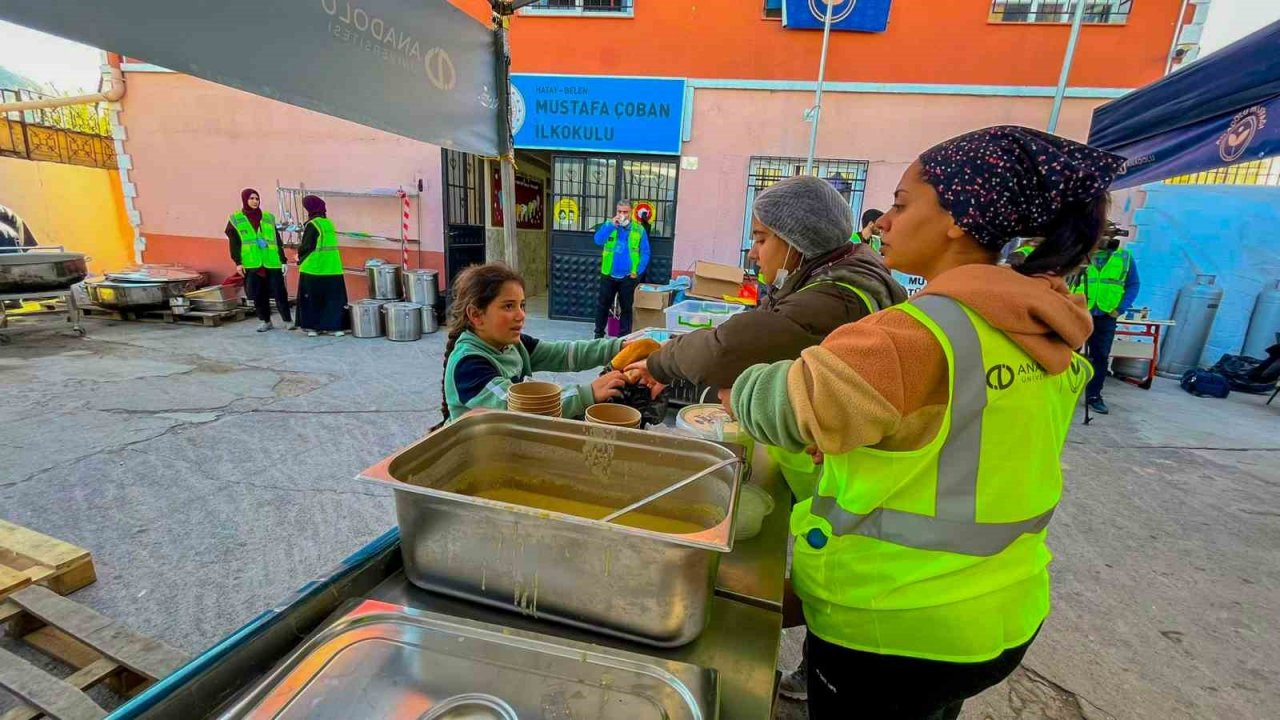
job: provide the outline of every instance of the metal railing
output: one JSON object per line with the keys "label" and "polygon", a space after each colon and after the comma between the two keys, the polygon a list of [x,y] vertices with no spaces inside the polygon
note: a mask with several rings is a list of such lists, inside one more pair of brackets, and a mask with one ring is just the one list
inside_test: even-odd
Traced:
{"label": "metal railing", "polygon": [[[0,115],[0,156],[113,169],[117,164],[114,144],[112,140],[109,117],[105,109],[99,104],[91,105],[78,105],[4,113]],[[55,96],[28,90],[0,89],[0,103],[22,102],[49,99]]]}
{"label": "metal railing", "polygon": [[524,8],[522,12],[530,14],[538,14],[631,15],[633,11],[633,0],[537,0]]}
{"label": "metal railing", "polygon": [[[1061,0],[992,0],[989,18],[992,22],[1011,23],[1070,23],[1076,7],[1075,1]],[[1083,22],[1089,24],[1125,24],[1132,9],[1133,0],[1085,0],[1086,4]]]}

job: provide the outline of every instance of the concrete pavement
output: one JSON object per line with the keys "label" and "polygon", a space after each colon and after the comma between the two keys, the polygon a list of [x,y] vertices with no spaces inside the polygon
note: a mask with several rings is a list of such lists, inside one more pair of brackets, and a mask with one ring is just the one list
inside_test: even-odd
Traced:
{"label": "concrete pavement", "polygon": [[[100,580],[75,594],[75,599],[192,654],[202,650],[395,523],[389,493],[351,479],[357,471],[417,438],[439,419],[443,334],[407,344],[349,338],[308,338],[279,330],[257,335],[249,321],[212,328],[88,321],[90,336],[82,340],[43,329],[20,334],[0,354],[0,516],[93,550]],[[1265,398],[1235,395],[1226,400],[1194,399],[1166,380],[1148,392],[1113,382],[1106,392],[1114,414],[1074,430],[1065,453],[1069,487],[1050,534],[1054,552],[1054,612],[1018,675],[966,705],[965,718],[1275,718],[1280,712],[1280,506],[1280,404],[1264,407]],[[534,319],[529,332],[548,338],[585,337],[589,326]],[[783,653],[792,663],[799,644],[793,637]],[[784,705],[783,717],[803,717],[799,706]]]}

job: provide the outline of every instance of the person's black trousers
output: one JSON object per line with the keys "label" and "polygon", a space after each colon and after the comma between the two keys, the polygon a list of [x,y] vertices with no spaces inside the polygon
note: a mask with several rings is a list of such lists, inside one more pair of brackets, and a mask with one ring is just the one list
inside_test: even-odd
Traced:
{"label": "person's black trousers", "polygon": [[275,300],[279,314],[285,323],[292,322],[287,289],[282,271],[278,269],[267,269],[265,277],[257,275],[257,269],[246,269],[245,288],[247,297],[253,302],[256,315],[263,322],[271,321],[271,299]]}
{"label": "person's black trousers", "polygon": [[1085,396],[1086,400],[1101,398],[1102,393],[1108,369],[1108,362],[1115,336],[1117,320],[1109,315],[1100,315],[1094,314],[1092,318],[1094,327],[1087,344],[1089,357],[1095,374],[1087,385]]}
{"label": "person's black trousers", "polygon": [[964,701],[1001,682],[1018,666],[1034,638],[1023,645],[1009,650],[989,661],[971,664],[946,662],[857,651],[827,642],[809,632],[805,648],[807,662],[808,708],[810,720],[953,720],[958,719]]}
{"label": "person's black trousers", "polygon": [[620,307],[620,337],[632,333],[634,292],[639,280],[631,278],[618,279],[602,273],[600,280],[594,331],[596,337],[603,337],[608,319],[616,296]]}

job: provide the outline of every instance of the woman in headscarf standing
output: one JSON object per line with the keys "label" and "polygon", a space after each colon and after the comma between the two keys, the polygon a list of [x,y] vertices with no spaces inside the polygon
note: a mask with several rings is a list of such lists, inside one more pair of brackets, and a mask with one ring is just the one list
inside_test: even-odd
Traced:
{"label": "woman in headscarf standing", "polygon": [[322,198],[309,194],[301,201],[308,215],[299,252],[299,267],[298,314],[300,327],[311,337],[329,331],[336,336],[344,336],[343,324],[347,300],[343,267],[334,225],[327,217],[327,208]]}
{"label": "woman in headscarf standing", "polygon": [[255,189],[247,188],[241,192],[242,209],[231,216],[225,229],[231,257],[237,271],[245,277],[245,293],[252,301],[260,323],[257,332],[272,330],[270,302],[274,298],[280,316],[289,329],[296,329],[296,325],[292,323],[289,300],[284,276],[288,261],[276,229],[274,215],[262,210],[260,195]]}
{"label": "woman in headscarf standing", "polygon": [[[1046,530],[1064,489],[1060,456],[1091,366],[1073,351],[1091,334],[1090,314],[1063,282],[1097,245],[1106,221],[1108,187],[1123,165],[1120,157],[1026,127],[1001,126],[965,134],[927,150],[909,167],[896,189],[893,208],[878,221],[888,267],[927,279],[926,287],[908,302],[842,327],[797,360],[755,366],[742,373],[727,401],[752,437],[792,452],[814,446],[823,470],[814,496],[796,505],[789,521],[795,541],[791,581],[808,627],[809,712],[814,720],[850,717],[945,720],[958,717],[964,700],[1003,680],[1017,667],[1049,612],[1050,594]],[[997,266],[1000,249],[1015,236],[1044,239],[1017,269]]]}

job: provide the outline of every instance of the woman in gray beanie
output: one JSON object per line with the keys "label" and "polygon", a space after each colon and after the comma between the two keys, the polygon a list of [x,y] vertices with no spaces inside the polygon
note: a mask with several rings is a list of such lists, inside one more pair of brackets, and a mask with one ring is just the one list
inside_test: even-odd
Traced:
{"label": "woman in gray beanie", "polygon": [[[849,204],[827,181],[810,176],[797,176],[780,181],[758,196],[753,206],[751,222],[752,247],[748,258],[758,265],[760,280],[771,288],[757,309],[737,314],[716,328],[695,331],[672,339],[646,360],[629,367],[640,372],[649,384],[668,384],[676,380],[728,389],[745,369],[756,364],[798,359],[802,350],[820,344],[834,329],[906,299],[906,292],[895,282],[879,255],[865,245],[851,243],[853,219]],[[787,457],[777,454],[796,497],[808,497],[817,478],[810,457],[802,453]]]}

